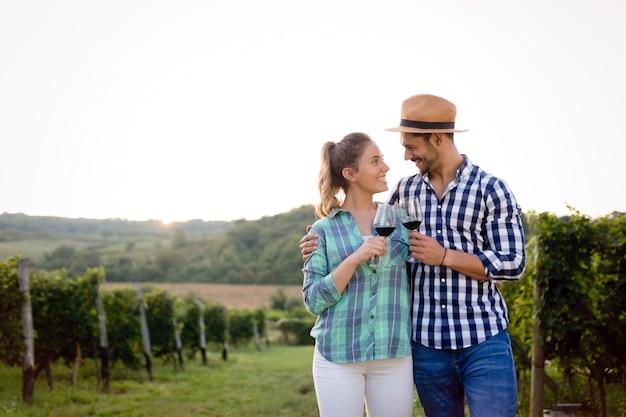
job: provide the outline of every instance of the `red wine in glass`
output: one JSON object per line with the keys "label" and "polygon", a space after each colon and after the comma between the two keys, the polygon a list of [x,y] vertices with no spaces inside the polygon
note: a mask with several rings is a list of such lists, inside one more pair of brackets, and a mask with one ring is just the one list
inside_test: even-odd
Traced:
{"label": "red wine in glass", "polygon": [[407,221],[402,223],[404,227],[410,231],[417,230],[419,227],[421,223],[421,221],[419,220],[410,220],[412,221]]}
{"label": "red wine in glass", "polygon": [[[407,200],[400,209],[401,222],[405,228],[411,231],[417,231],[422,222],[423,218],[419,202],[417,198]],[[412,263],[416,262],[415,258],[409,255],[408,262]]]}
{"label": "red wine in glass", "polygon": [[[378,203],[376,213],[374,218],[373,225],[377,232],[381,236],[387,237],[394,231],[396,224],[396,207],[388,204]],[[378,258],[374,257],[373,256],[369,266],[376,267],[380,265]]]}
{"label": "red wine in glass", "polygon": [[423,217],[419,203],[416,197],[405,202],[403,207],[401,209],[401,221],[404,227],[406,227],[410,231],[417,230],[421,224]]}
{"label": "red wine in glass", "polygon": [[376,229],[379,235],[386,237],[387,237],[392,234],[395,228],[396,227],[376,227]]}

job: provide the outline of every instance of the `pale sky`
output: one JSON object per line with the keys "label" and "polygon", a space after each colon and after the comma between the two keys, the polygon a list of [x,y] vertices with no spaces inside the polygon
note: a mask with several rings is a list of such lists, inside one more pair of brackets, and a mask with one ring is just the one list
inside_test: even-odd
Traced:
{"label": "pale sky", "polygon": [[252,220],[318,202],[317,177],[321,145],[353,131],[365,131],[378,142],[391,169],[387,177],[391,187],[400,178],[417,172],[413,163],[404,161],[398,133],[383,130],[399,123],[401,101],[418,92],[440,95],[457,104],[457,127],[470,130],[455,136],[458,149],[478,165],[508,182],[523,210],[569,214],[568,205],[593,218],[626,209],[626,188],[623,183],[626,99],[626,2],[621,0],[439,1],[397,0],[262,0],[0,0],[0,134],[2,157],[0,165],[0,212],[64,217],[183,220]]}

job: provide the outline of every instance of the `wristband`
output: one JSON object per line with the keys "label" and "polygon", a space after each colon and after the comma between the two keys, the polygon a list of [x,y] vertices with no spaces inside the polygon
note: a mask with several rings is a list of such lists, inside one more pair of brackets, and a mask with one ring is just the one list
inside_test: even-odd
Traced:
{"label": "wristband", "polygon": [[444,248],[444,254],[440,263],[440,266],[443,266],[444,261],[447,254],[447,248]]}

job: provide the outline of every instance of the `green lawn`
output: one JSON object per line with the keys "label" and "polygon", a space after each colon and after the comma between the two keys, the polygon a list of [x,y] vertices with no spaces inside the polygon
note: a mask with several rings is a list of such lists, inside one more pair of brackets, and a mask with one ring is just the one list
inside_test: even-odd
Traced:
{"label": "green lawn", "polygon": [[22,258],[39,259],[43,257],[44,253],[51,253],[60,243],[56,241],[40,240],[35,239],[31,240],[10,241],[6,241],[0,242],[0,259],[5,260],[9,257],[12,257],[19,253]]}
{"label": "green lawn", "polygon": [[[93,359],[85,359],[76,386],[71,385],[71,368],[58,364],[53,367],[55,388],[49,391],[43,373],[37,380],[33,405],[21,404],[22,371],[20,367],[9,368],[0,363],[0,416],[5,417],[190,417],[206,416],[217,417],[319,417],[311,374],[312,346],[289,346],[275,344],[258,352],[253,345],[238,349],[231,348],[227,362],[223,362],[219,351],[208,352],[206,365],[202,364],[198,354],[195,360],[187,360],[184,370],[175,370],[172,363],[163,364],[160,358],[153,361],[153,381],[149,381],[146,369],[131,371],[119,365],[112,369],[111,393],[103,393],[98,389]],[[518,416],[528,416],[529,372],[523,371],[520,383],[520,406]],[[623,403],[623,388],[611,386],[610,416],[625,416],[618,405]],[[412,417],[424,417],[423,411],[417,400]],[[577,415],[587,416],[593,413],[580,411]],[[545,394],[552,394],[547,388]],[[546,404],[552,402],[546,397]]]}
{"label": "green lawn", "polygon": [[[209,353],[207,365],[201,365],[198,355],[195,361],[187,362],[184,370],[175,371],[172,364],[164,365],[157,359],[153,368],[153,382],[149,381],[145,370],[130,371],[117,366],[112,372],[111,387],[113,393],[105,394],[97,391],[94,361],[88,359],[80,371],[80,376],[76,386],[71,387],[71,369],[59,365],[54,368],[55,389],[48,391],[43,374],[37,379],[34,403],[29,406],[21,403],[21,369],[0,365],[0,415],[8,417],[105,417],[121,416],[128,417],[169,416],[182,417],[201,416],[224,417],[228,416],[247,417],[273,416],[300,417],[319,416],[317,408],[311,373],[312,346],[292,347],[278,345],[258,351],[251,347],[239,350],[231,349],[228,361],[224,362],[218,353]],[[423,416],[418,405],[413,416]]]}

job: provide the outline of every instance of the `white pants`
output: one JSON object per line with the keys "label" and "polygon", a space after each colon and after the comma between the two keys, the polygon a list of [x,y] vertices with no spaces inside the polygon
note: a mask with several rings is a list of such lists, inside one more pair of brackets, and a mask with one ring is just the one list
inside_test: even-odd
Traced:
{"label": "white pants", "polygon": [[359,363],[341,364],[331,362],[327,360],[315,349],[312,370],[320,417],[362,417],[364,404],[367,412],[367,417],[408,417],[412,416],[414,393],[412,363],[412,357],[381,360],[373,360]]}

